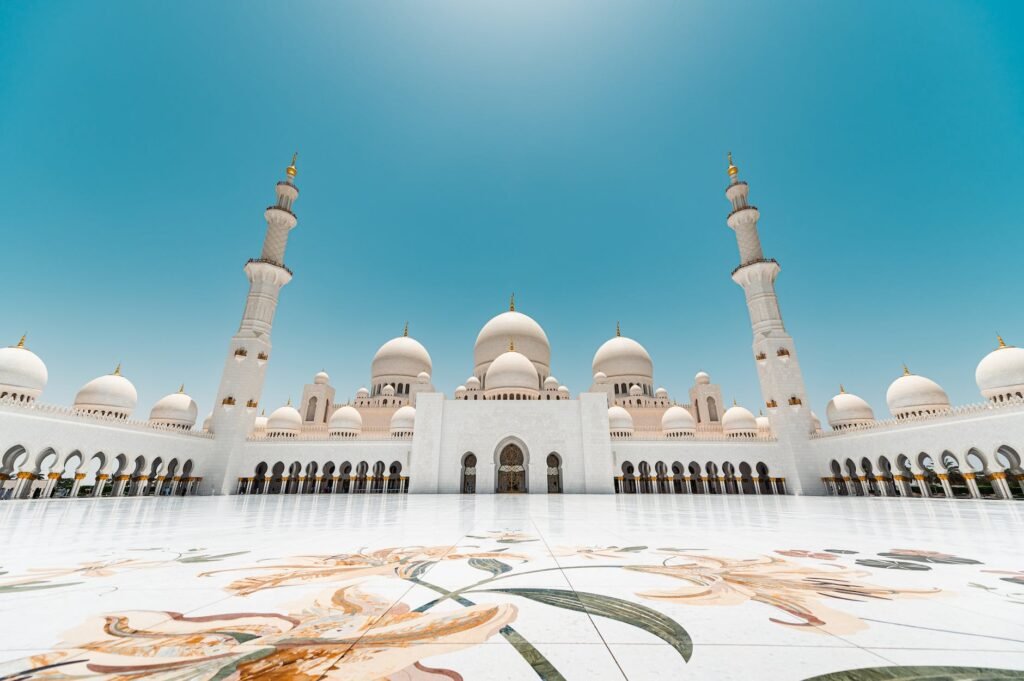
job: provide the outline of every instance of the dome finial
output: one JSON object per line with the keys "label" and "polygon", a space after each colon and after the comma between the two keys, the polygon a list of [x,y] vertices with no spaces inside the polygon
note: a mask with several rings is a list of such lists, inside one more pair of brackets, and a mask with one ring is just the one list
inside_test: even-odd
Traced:
{"label": "dome finial", "polygon": [[845,394],[846,391],[842,383],[839,386],[839,390],[840,394]]}
{"label": "dome finial", "polygon": [[1001,335],[997,334],[998,344],[999,349],[1002,349],[1008,347],[1001,336]]}
{"label": "dome finial", "polygon": [[509,352],[514,352],[515,350],[514,339],[510,337],[509,342]]}
{"label": "dome finial", "polygon": [[728,174],[731,178],[735,179],[738,174],[738,168],[734,164],[732,155],[731,150],[728,154],[728,166],[727,170]]}
{"label": "dome finial", "polygon": [[409,325],[407,320],[405,324],[403,332],[403,337],[408,337],[408,331]]}
{"label": "dome finial", "polygon": [[293,155],[290,165],[286,169],[286,173],[290,178],[294,178],[297,174],[296,162],[297,156],[297,151]]}
{"label": "dome finial", "polygon": [[733,407],[738,406],[737,400],[734,397],[733,402]]}
{"label": "dome finial", "polygon": [[621,337],[621,333],[620,324],[618,320],[616,323],[616,337]]}
{"label": "dome finial", "polygon": [[180,385],[178,393],[181,394],[185,393],[184,392],[184,383],[180,384]]}
{"label": "dome finial", "polygon": [[27,334],[23,334],[20,339],[16,346],[16,347],[21,349],[25,349],[25,343]]}
{"label": "dome finial", "polygon": [[291,406],[291,400],[290,395],[287,400],[286,406]]}
{"label": "dome finial", "polygon": [[515,305],[515,295],[513,291],[510,298],[509,311],[514,311],[516,310]]}
{"label": "dome finial", "polygon": [[121,363],[119,362],[116,367],[112,375],[117,376],[121,376]]}
{"label": "dome finial", "polygon": [[903,366],[903,376],[909,376],[912,374],[911,373],[908,367],[904,361]]}

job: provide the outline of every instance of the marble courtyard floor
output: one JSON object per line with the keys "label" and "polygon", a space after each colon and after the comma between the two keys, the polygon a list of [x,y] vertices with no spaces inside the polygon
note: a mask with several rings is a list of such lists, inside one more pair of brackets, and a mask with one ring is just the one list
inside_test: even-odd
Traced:
{"label": "marble courtyard floor", "polygon": [[465,679],[1021,679],[1024,662],[1024,504],[1017,502],[912,499],[682,496],[435,496],[318,496],[139,498],[0,502],[0,679],[396,679],[414,681]]}

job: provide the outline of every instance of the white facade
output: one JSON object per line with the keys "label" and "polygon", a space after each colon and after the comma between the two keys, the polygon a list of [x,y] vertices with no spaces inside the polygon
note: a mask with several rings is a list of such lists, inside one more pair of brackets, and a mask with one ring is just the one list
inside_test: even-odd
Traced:
{"label": "white facade", "polygon": [[449,395],[434,388],[430,353],[407,331],[383,344],[372,360],[368,387],[340,400],[324,371],[302,387],[300,400],[257,418],[265,373],[272,360],[271,330],[280,292],[293,276],[284,263],[289,232],[297,226],[294,160],[275,189],[276,203],[266,210],[267,229],[261,256],[243,267],[251,285],[239,329],[229,343],[220,385],[209,418],[196,426],[197,404],[182,388],[154,404],[148,421],[135,420],[137,395],[120,368],[85,384],[71,408],[40,402],[48,378],[45,365],[22,341],[0,351],[0,498],[126,495],[316,493],[610,493],[841,494],[1009,498],[1024,497],[1020,452],[1024,444],[1024,351],[1000,343],[977,367],[976,377],[984,404],[952,407],[940,385],[907,370],[891,384],[886,401],[893,419],[879,422],[869,404],[842,389],[826,406],[831,430],[825,433],[810,408],[793,338],[786,332],[774,286],[781,266],[763,254],[757,228],[759,216],[730,156],[727,223],[735,233],[741,260],[731,277],[744,291],[753,333],[752,359],[758,371],[763,403],[753,410],[724,404],[722,387],[701,371],[681,402],[656,385],[653,360],[640,342],[617,333],[594,352],[590,390],[574,395],[555,378],[550,343],[541,325],[511,304],[482,327],[467,367],[470,376]]}

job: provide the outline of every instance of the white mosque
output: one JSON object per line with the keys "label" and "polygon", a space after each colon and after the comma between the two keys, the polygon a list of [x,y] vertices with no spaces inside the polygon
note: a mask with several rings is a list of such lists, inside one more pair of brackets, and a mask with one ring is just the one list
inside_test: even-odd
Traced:
{"label": "white mosque", "polygon": [[435,389],[428,349],[406,333],[383,344],[371,361],[370,382],[352,397],[339,400],[326,372],[316,373],[297,404],[278,407],[263,417],[260,403],[265,373],[272,360],[271,330],[280,290],[293,277],[285,262],[286,240],[298,221],[293,209],[297,196],[295,158],[276,188],[276,203],[266,210],[267,229],[261,255],[244,265],[250,288],[239,329],[229,343],[221,381],[209,415],[199,424],[197,402],[182,389],[157,401],[146,420],[137,415],[137,390],[119,368],[84,385],[69,408],[40,401],[48,379],[45,363],[22,342],[0,351],[0,499],[210,494],[501,493],[787,494],[1024,499],[1024,477],[1019,452],[1024,445],[1024,350],[1000,343],[978,363],[975,375],[983,402],[953,407],[941,386],[906,369],[887,389],[888,419],[878,419],[868,402],[842,389],[826,405],[827,431],[810,407],[793,338],[785,330],[774,285],[781,266],[763,254],[757,227],[759,215],[730,155],[727,224],[736,234],[741,262],[731,276],[744,291],[753,331],[752,360],[757,367],[763,402],[754,410],[724,401],[721,388],[705,372],[697,373],[686,397],[672,396],[655,382],[653,360],[640,342],[617,333],[594,352],[592,386],[575,396],[552,375],[551,348],[542,326],[514,306],[489,320],[478,333],[470,376],[450,394]]}

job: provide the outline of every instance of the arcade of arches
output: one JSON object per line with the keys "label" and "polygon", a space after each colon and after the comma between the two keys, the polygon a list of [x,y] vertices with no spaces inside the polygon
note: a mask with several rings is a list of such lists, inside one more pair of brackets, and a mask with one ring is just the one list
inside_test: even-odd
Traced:
{"label": "arcade of arches", "polygon": [[98,497],[153,496],[184,496],[198,493],[203,477],[196,476],[192,460],[181,461],[176,458],[166,461],[159,457],[149,460],[144,456],[131,457],[125,454],[109,457],[101,451],[88,456],[76,449],[62,456],[52,448],[46,448],[33,457],[24,446],[14,445],[6,450],[0,458],[0,499],[34,499]]}
{"label": "arcade of arches", "polygon": [[946,449],[935,455],[924,452],[915,455],[899,454],[894,457],[880,456],[874,461],[865,456],[856,462],[849,458],[844,461],[834,460],[830,462],[831,476],[821,478],[829,494],[836,496],[881,496],[990,499],[1024,499],[1024,470],[1021,466],[1021,457],[1015,449],[1007,445],[1000,445],[989,455],[974,446],[960,456]]}
{"label": "arcade of arches", "polygon": [[681,462],[673,462],[670,467],[660,460],[653,467],[646,461],[641,461],[635,466],[631,461],[623,461],[621,468],[622,474],[615,478],[615,493],[636,494],[786,494],[785,478],[770,476],[767,465],[758,462],[753,468],[745,461],[736,466],[728,461],[719,466],[713,462],[707,462],[703,467],[695,460],[684,466]]}
{"label": "arcade of arches", "polygon": [[273,464],[262,462],[257,465],[253,476],[238,478],[237,494],[345,494],[349,493],[402,494],[408,492],[408,477],[402,474],[402,464],[396,460],[387,466],[382,460],[371,465],[366,461],[360,461],[354,465],[347,460],[339,464],[310,462],[304,466],[297,460],[288,465],[280,461]]}

